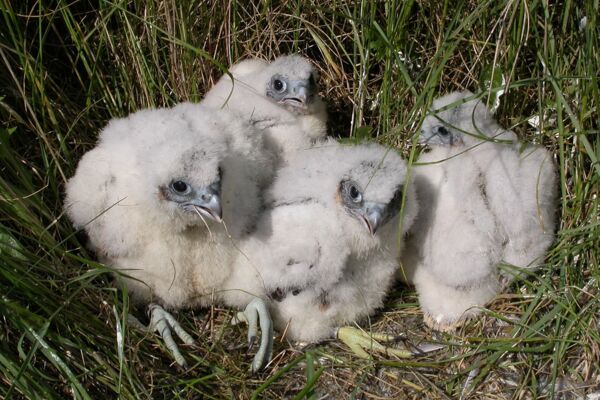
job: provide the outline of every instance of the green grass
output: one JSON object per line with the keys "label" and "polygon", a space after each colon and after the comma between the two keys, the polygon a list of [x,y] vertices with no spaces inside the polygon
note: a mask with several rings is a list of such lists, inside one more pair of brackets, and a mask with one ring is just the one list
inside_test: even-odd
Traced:
{"label": "green grass", "polygon": [[[165,0],[64,1],[44,2],[0,0],[0,323],[0,397],[7,398],[318,398],[329,392],[332,398],[466,398],[477,399],[566,398],[566,392],[582,395],[600,391],[600,307],[599,294],[600,228],[599,53],[598,1],[566,2],[550,6],[547,1],[364,1],[208,2]],[[441,351],[411,360],[358,360],[335,341],[300,351],[289,343],[276,341],[274,362],[265,372],[253,377],[246,372],[252,355],[245,352],[243,327],[230,327],[231,310],[217,308],[178,313],[187,328],[198,336],[198,346],[184,349],[192,368],[178,371],[157,338],[127,328],[128,296],[110,285],[110,271],[94,261],[62,213],[63,186],[83,153],[94,145],[97,133],[108,120],[145,107],[167,106],[185,100],[198,101],[229,64],[249,55],[269,59],[288,52],[299,52],[315,60],[330,113],[332,136],[372,137],[414,156],[412,141],[431,99],[445,92],[467,88],[472,90],[505,89],[497,115],[502,124],[513,129],[523,139],[543,144],[555,154],[560,176],[560,207],[557,239],[540,271],[515,283],[489,306],[485,316],[468,324],[454,335],[434,333],[423,327],[414,289],[396,286],[384,310],[371,320],[373,330],[404,333],[410,342],[437,341],[448,345]],[[538,131],[527,122],[536,115],[543,123]],[[586,15],[588,24],[580,30],[580,20]]]}

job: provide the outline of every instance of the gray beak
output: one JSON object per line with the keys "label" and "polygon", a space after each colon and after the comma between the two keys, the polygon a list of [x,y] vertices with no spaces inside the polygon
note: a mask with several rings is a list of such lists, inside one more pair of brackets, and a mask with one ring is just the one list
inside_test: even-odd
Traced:
{"label": "gray beak", "polygon": [[295,107],[302,108],[306,108],[309,101],[310,95],[310,90],[303,81],[297,81],[291,83],[290,94],[282,99],[282,102],[288,105]]}
{"label": "gray beak", "polygon": [[293,92],[296,97],[303,103],[306,103],[306,101],[308,97],[307,93],[307,89],[304,85],[293,86]]}
{"label": "gray beak", "polygon": [[203,188],[197,191],[197,197],[188,203],[193,206],[201,214],[219,223],[222,221],[222,210],[220,196],[220,184],[213,184],[207,188]]}
{"label": "gray beak", "polygon": [[400,207],[402,198],[403,188],[401,185],[395,192],[393,197],[388,203],[370,202],[366,201],[360,209],[354,211],[361,220],[372,235],[374,235],[379,227],[384,225],[398,214]]}
{"label": "gray beak", "polygon": [[371,235],[374,235],[377,230],[381,225],[384,220],[385,215],[386,211],[386,205],[384,204],[372,202],[365,202],[363,206],[357,213],[364,224],[369,231]]}

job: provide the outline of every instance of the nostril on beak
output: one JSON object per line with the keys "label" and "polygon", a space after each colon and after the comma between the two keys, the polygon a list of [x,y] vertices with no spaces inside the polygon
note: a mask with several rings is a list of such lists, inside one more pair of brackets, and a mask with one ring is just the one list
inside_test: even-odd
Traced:
{"label": "nostril on beak", "polygon": [[211,200],[212,196],[211,194],[202,194],[201,198],[203,201],[207,201]]}

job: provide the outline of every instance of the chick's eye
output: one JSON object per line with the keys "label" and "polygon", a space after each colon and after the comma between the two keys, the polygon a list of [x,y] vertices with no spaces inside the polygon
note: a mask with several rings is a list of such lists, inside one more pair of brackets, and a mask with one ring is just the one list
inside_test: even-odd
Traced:
{"label": "chick's eye", "polygon": [[445,127],[441,126],[437,129],[438,134],[442,135],[440,136],[445,136],[449,135],[449,132]]}
{"label": "chick's eye", "polygon": [[279,79],[275,79],[277,80],[274,80],[273,85],[274,89],[278,92],[282,92],[285,90],[286,86],[284,82]]}
{"label": "chick's eye", "polygon": [[358,188],[357,189],[356,185],[351,184],[348,186],[346,186],[348,195],[350,196],[350,201],[351,199],[353,203],[360,203],[362,200],[362,194]]}
{"label": "chick's eye", "polygon": [[171,186],[173,189],[174,190],[179,193],[185,193],[188,189],[188,185],[184,182],[179,180],[172,183]]}

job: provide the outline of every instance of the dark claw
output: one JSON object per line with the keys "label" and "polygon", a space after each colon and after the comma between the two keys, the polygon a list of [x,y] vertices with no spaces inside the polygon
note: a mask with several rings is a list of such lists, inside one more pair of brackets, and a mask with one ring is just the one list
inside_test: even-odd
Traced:
{"label": "dark claw", "polygon": [[413,346],[409,341],[407,336],[404,334],[400,334],[398,335],[394,335],[392,339],[388,342],[393,343],[402,343],[407,346]]}
{"label": "dark claw", "polygon": [[248,349],[247,353],[248,353],[252,350],[256,343],[257,339],[257,337],[255,336],[251,336],[248,341]]}

